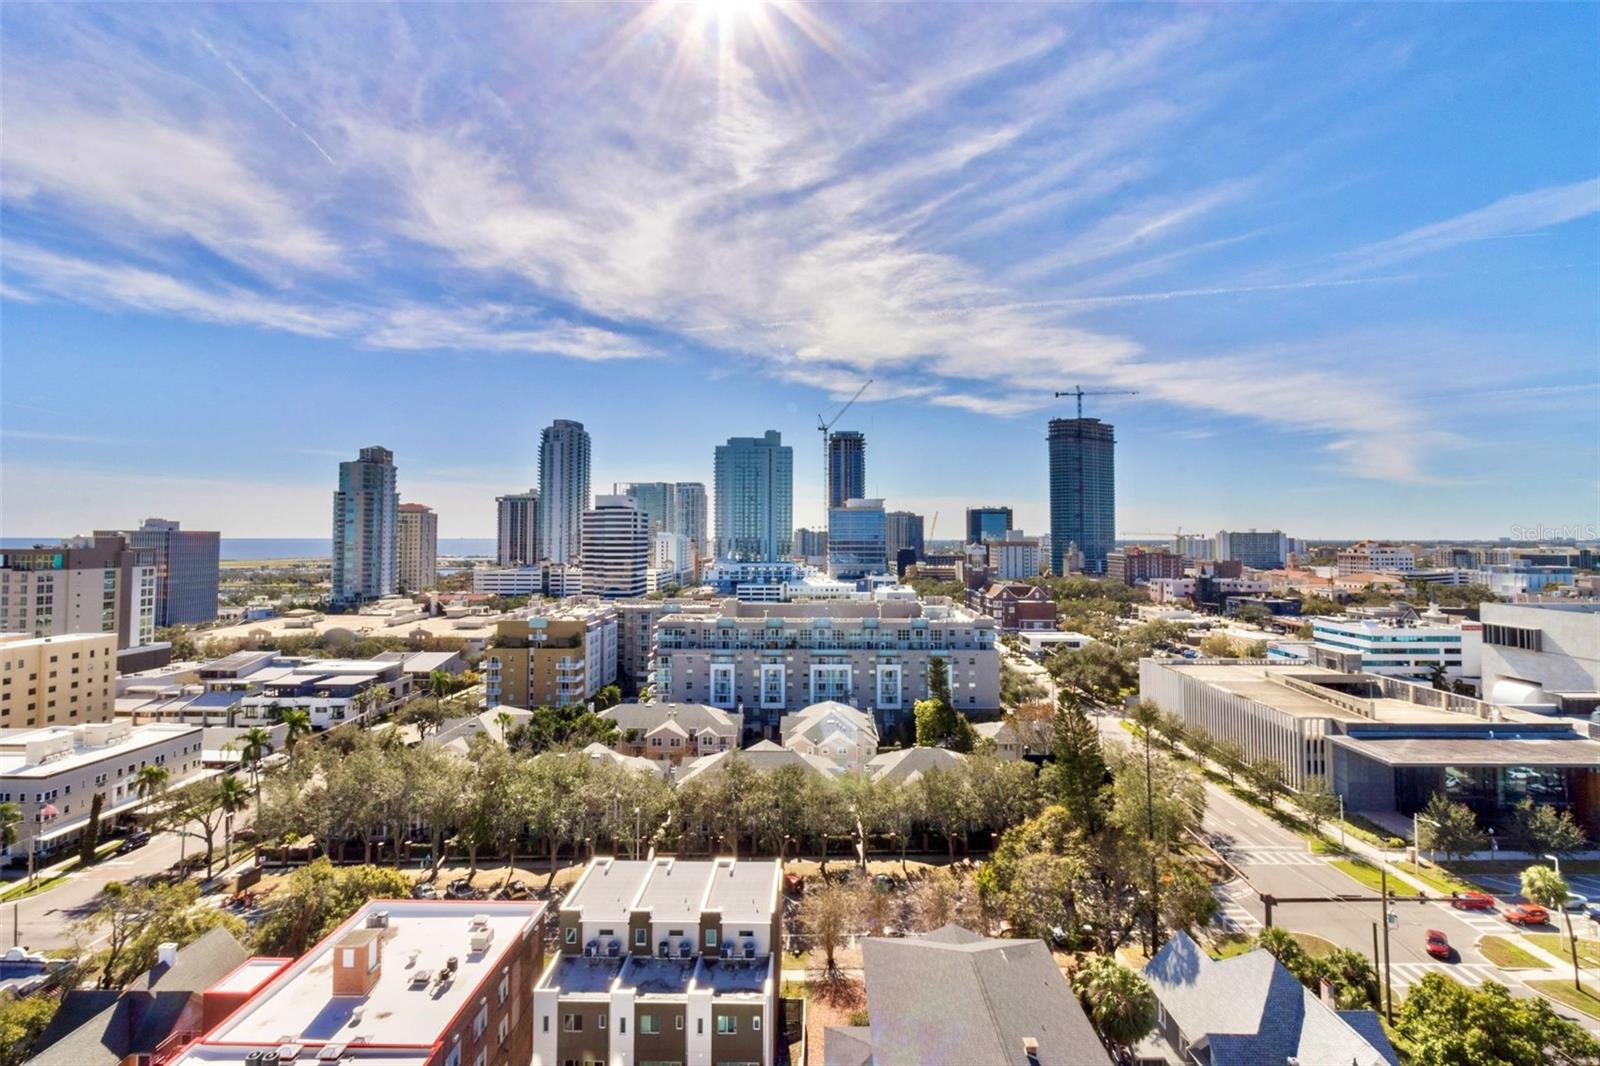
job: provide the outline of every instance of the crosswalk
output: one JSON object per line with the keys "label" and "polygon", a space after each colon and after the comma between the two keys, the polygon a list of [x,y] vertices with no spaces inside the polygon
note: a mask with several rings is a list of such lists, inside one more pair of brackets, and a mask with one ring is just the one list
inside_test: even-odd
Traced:
{"label": "crosswalk", "polygon": [[1505,920],[1492,911],[1469,911],[1453,910],[1452,912],[1457,919],[1470,926],[1480,934],[1506,934],[1516,931]]}
{"label": "crosswalk", "polygon": [[1508,979],[1507,975],[1491,964],[1483,963],[1462,963],[1426,962],[1422,963],[1396,963],[1391,965],[1392,980],[1396,988],[1404,988],[1416,983],[1428,973],[1440,973],[1468,986],[1478,986],[1488,979],[1504,984]]}
{"label": "crosswalk", "polygon": [[1236,846],[1221,849],[1222,854],[1237,865],[1313,866],[1320,865],[1323,861],[1302,847],[1294,846]]}
{"label": "crosswalk", "polygon": [[1240,885],[1213,886],[1213,894],[1219,906],[1213,921],[1226,932],[1235,932],[1252,935],[1262,928],[1262,922],[1258,919],[1240,903],[1234,891],[1249,892]]}

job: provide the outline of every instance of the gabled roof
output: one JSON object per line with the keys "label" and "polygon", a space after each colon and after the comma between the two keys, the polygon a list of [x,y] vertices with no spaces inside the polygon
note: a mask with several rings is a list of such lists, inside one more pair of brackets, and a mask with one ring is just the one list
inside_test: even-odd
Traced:
{"label": "gabled roof", "polygon": [[[1110,1061],[1064,976],[1042,941],[989,939],[949,925],[931,936],[902,939],[870,938],[863,943],[873,1066],[969,1063],[1028,1066],[1025,1040],[1037,1041],[1037,1066],[1092,1066]],[[837,1057],[833,1051],[834,1030],[829,1030],[825,1062],[850,1062],[845,1053],[862,1038],[853,1027],[844,1032]]]}
{"label": "gabled roof", "polygon": [[784,766],[798,765],[831,777],[842,772],[837,764],[822,756],[807,754],[781,747],[770,741],[763,741],[747,749],[732,749],[695,759],[685,764],[677,779],[679,785],[709,774],[717,774],[727,767],[729,760],[737,758],[747,763],[758,772],[772,771]]}
{"label": "gabled roof", "polygon": [[943,748],[918,746],[880,754],[868,761],[867,770],[874,781],[890,780],[903,784],[913,781],[924,773],[935,769],[946,771],[958,769],[964,762],[966,757],[960,753]]}
{"label": "gabled roof", "polygon": [[1362,1031],[1305,987],[1263,948],[1224,960],[1213,960],[1187,934],[1178,932],[1147,965],[1143,973],[1161,1004],[1193,1047],[1207,1049],[1211,1066],[1233,1066],[1298,1059],[1302,1063],[1350,1063],[1354,1066],[1394,1066],[1397,1060],[1391,1047],[1374,1045]]}
{"label": "gabled roof", "polygon": [[874,746],[878,735],[875,722],[870,714],[836,701],[823,701],[783,717],[780,728],[783,739],[786,744],[799,737],[804,737],[815,742],[830,734],[853,730],[858,734],[872,738]]}
{"label": "gabled roof", "polygon": [[601,711],[600,716],[614,721],[621,730],[635,729],[645,736],[667,722],[674,722],[685,731],[697,733],[708,728],[718,735],[736,735],[742,730],[743,716],[736,712],[729,712],[709,705],[689,703],[622,703]]}

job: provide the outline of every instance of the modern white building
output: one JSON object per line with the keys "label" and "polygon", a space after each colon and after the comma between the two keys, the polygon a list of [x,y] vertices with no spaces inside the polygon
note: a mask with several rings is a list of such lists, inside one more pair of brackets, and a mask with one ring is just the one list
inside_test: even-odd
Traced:
{"label": "modern white building", "polygon": [[339,463],[339,487],[334,493],[332,535],[332,601],[339,605],[355,604],[395,594],[398,582],[398,506],[397,475],[392,452],[378,445],[360,449],[358,460]]}
{"label": "modern white building", "polygon": [[400,590],[406,592],[420,591],[432,588],[437,582],[437,515],[430,507],[417,503],[401,503],[398,510],[398,578]]}
{"label": "modern white building", "polygon": [[1438,616],[1424,615],[1420,620],[1315,618],[1311,620],[1317,661],[1350,672],[1363,672],[1393,677],[1426,678],[1440,665],[1449,679],[1481,677],[1483,640],[1482,623],[1470,621],[1457,622]]}
{"label": "modern white building", "polygon": [[15,861],[24,860],[31,847],[37,855],[47,855],[75,843],[89,820],[95,793],[103,794],[102,822],[108,825],[120,815],[139,807],[146,799],[138,794],[137,777],[142,768],[153,764],[168,770],[168,789],[184,784],[203,772],[202,731],[200,727],[175,724],[132,725],[121,719],[81,725],[7,731],[0,739],[0,803],[16,803],[21,809],[17,843],[5,852]]}
{"label": "modern white building", "polygon": [[782,444],[780,431],[768,430],[759,438],[732,438],[715,449],[714,477],[716,540],[716,558],[735,561],[773,562],[788,558],[792,546],[793,524],[793,448]]}
{"label": "modern white building", "polygon": [[1337,552],[1337,575],[1344,576],[1371,572],[1409,574],[1416,570],[1414,553],[1410,549],[1388,544],[1365,541]]}
{"label": "modern white building", "polygon": [[529,488],[526,492],[497,497],[497,562],[502,567],[535,566],[543,557],[539,545],[538,490]]}
{"label": "modern white building", "polygon": [[1037,577],[1042,571],[1045,559],[1044,550],[1038,538],[1025,536],[1021,531],[1007,530],[1003,536],[987,542],[988,558],[991,580],[1011,581]]}
{"label": "modern white building", "polygon": [[1511,564],[1487,566],[1470,572],[1470,583],[1488,587],[1495,595],[1507,598],[1540,594],[1551,588],[1573,585],[1576,579],[1576,571],[1573,567],[1557,565],[1531,565],[1523,560]]}
{"label": "modern white building", "polygon": [[473,592],[509,597],[540,595],[544,588],[544,569],[538,566],[522,566],[505,568],[476,567],[472,572]]}
{"label": "modern white building", "polygon": [[590,437],[581,422],[559,419],[541,432],[539,463],[539,546],[544,557],[558,563],[576,563],[581,553],[582,515],[590,507],[590,478],[591,444]]}
{"label": "modern white building", "polygon": [[581,548],[584,590],[586,594],[608,598],[642,597],[648,590],[647,572],[651,567],[651,536],[649,518],[638,506],[634,498],[624,495],[602,495],[595,498],[595,507],[583,513]]}
{"label": "modern white building", "polygon": [[1484,603],[1479,607],[1483,630],[1482,681],[1484,697],[1494,704],[1589,715],[1600,709],[1600,603],[1592,602]]}
{"label": "modern white building", "polygon": [[[1238,561],[1253,569],[1279,569],[1285,564],[1288,551],[1288,538],[1281,530],[1259,531],[1223,531],[1217,533],[1212,545],[1214,552],[1205,558],[1223,561]],[[1187,555],[1198,562],[1201,555]]]}
{"label": "modern white building", "polygon": [[411,696],[411,680],[400,660],[284,659],[249,676],[254,689],[240,701],[236,722],[245,725],[278,722],[286,710],[295,709],[306,711],[314,728],[321,730],[374,718],[395,709]]}

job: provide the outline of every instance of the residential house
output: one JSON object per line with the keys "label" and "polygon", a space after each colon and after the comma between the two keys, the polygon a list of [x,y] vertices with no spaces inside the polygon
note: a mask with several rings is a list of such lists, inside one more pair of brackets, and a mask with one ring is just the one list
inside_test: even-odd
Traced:
{"label": "residential house", "polygon": [[785,716],[780,725],[783,746],[803,754],[821,756],[829,759],[850,772],[861,771],[878,750],[879,735],[873,719],[870,715],[837,701],[827,701],[812,705],[794,714]]}
{"label": "residential house", "polygon": [[981,739],[992,741],[994,745],[994,754],[1000,759],[1011,761],[1023,758],[1025,746],[1021,735],[1008,718],[1001,720],[974,724],[974,730]]}
{"label": "residential house", "polygon": [[737,748],[742,737],[743,715],[737,711],[729,711],[703,704],[681,703],[623,703],[600,712],[600,716],[616,723],[623,737],[615,746],[623,754],[674,764]]}
{"label": "residential house", "polygon": [[733,759],[741,760],[758,772],[766,772],[790,765],[806,767],[826,777],[837,777],[844,772],[838,764],[823,756],[806,754],[783,747],[770,741],[762,741],[748,748],[727,751],[693,760],[680,767],[676,780],[680,785],[696,779],[721,773]]}
{"label": "residential house", "polygon": [[966,760],[966,756],[948,749],[936,747],[917,746],[879,754],[869,761],[866,768],[873,781],[892,781],[899,784],[910,784],[924,773],[934,770],[949,772],[960,769]]}

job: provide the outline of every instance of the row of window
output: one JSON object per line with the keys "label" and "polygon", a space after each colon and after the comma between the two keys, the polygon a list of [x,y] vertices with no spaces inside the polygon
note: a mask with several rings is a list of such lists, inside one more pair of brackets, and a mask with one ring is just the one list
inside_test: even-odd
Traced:
{"label": "row of window", "polygon": [[[719,1035],[736,1035],[738,1031],[738,1015],[718,1012],[715,1017],[715,1032]],[[580,1033],[584,1031],[585,1019],[582,1013],[565,1013],[562,1017],[562,1031],[568,1033]],[[655,1035],[661,1032],[658,1019],[653,1014],[639,1014],[639,1035]],[[607,1030],[607,1013],[601,1012],[596,1015],[596,1028],[600,1031]],[[759,1014],[751,1017],[751,1028],[753,1032],[761,1032],[761,1018]],[[674,1018],[676,1032],[684,1030],[684,1016],[678,1013]],[[618,1019],[618,1034],[627,1034],[627,1018]],[[697,1019],[696,1035],[704,1035],[704,1019]],[[549,1032],[549,1015],[543,1018],[543,1032]]]}

